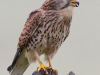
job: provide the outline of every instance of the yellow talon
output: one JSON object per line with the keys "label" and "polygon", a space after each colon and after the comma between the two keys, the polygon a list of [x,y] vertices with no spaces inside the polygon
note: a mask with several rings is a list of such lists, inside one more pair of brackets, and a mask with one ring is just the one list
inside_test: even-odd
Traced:
{"label": "yellow talon", "polygon": [[44,66],[44,64],[40,64],[40,67],[39,65],[38,71],[41,71],[39,70],[44,69],[45,72],[47,66]]}
{"label": "yellow talon", "polygon": [[58,71],[56,69],[52,69],[53,71],[54,72],[58,74]]}
{"label": "yellow talon", "polygon": [[46,70],[50,69],[54,72],[57,73],[59,72],[55,69],[52,69],[51,62],[51,60],[49,60],[49,66],[45,66],[41,61],[40,58],[37,58],[38,61],[40,65],[38,68],[38,73],[42,68],[46,73],[47,75],[48,73],[48,71]]}
{"label": "yellow talon", "polygon": [[40,64],[39,69],[38,67],[38,72],[42,69],[47,72],[45,73],[48,74],[47,69],[51,68],[48,66],[43,65],[45,64]]}

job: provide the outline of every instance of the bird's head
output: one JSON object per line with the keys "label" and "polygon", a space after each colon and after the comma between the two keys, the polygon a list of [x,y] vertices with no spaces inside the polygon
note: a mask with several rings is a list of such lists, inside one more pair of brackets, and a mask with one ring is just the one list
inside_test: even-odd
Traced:
{"label": "bird's head", "polygon": [[[78,7],[79,5],[79,1],[77,0],[58,0],[59,7],[58,8],[58,9],[62,9],[70,7],[73,8],[74,7]],[[62,2],[59,2],[60,1]]]}
{"label": "bird's head", "polygon": [[74,7],[78,7],[79,5],[79,1],[77,0],[63,0],[63,1],[65,4],[66,5]]}
{"label": "bird's head", "polygon": [[42,8],[46,10],[55,10],[53,9],[58,10],[71,7],[71,8],[76,7],[80,6],[79,5],[79,1],[77,0],[46,0],[43,5]]}

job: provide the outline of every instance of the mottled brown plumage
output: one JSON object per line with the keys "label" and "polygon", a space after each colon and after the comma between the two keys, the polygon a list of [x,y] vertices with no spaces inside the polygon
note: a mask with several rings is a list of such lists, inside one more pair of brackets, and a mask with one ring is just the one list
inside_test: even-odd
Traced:
{"label": "mottled brown plumage", "polygon": [[[17,51],[11,66],[8,67],[8,71],[12,74],[10,75],[22,75],[23,73],[29,65],[29,64],[37,59],[39,62],[41,67],[42,62],[40,61],[39,56],[43,54],[45,55],[45,60],[49,62],[49,66],[52,67],[51,64],[51,60],[55,54],[58,50],[58,49],[65,40],[69,34],[70,25],[72,20],[73,9],[74,5],[78,4],[79,3],[75,0],[46,0],[42,6],[38,9],[30,13],[29,17],[26,22],[23,30],[19,38],[18,46]],[[76,4],[75,4],[71,2],[76,2]]]}

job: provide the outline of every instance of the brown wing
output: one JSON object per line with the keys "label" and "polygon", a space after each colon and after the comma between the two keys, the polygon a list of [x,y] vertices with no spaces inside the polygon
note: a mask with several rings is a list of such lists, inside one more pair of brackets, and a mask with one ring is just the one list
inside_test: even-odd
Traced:
{"label": "brown wing", "polygon": [[36,27],[39,25],[39,20],[41,16],[41,12],[39,11],[35,11],[31,13],[25,24],[25,26],[19,38],[18,46],[21,47],[23,47],[27,44],[28,40],[31,36]]}
{"label": "brown wing", "polygon": [[18,46],[17,51],[14,58],[12,63],[7,69],[9,72],[13,69],[16,63],[19,58],[19,56],[20,56],[22,52],[25,48],[27,44],[29,39],[36,28],[39,24],[41,17],[42,13],[41,15],[41,11],[37,10],[35,11],[30,13],[29,17],[26,22],[23,30],[19,38]]}

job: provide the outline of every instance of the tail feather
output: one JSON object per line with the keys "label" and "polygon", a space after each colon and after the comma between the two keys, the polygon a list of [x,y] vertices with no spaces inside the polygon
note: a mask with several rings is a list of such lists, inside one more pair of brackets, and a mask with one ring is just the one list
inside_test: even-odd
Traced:
{"label": "tail feather", "polygon": [[16,63],[14,65],[10,65],[7,69],[10,73],[10,75],[23,75],[24,71],[26,70],[29,65],[29,63],[27,59],[26,57],[25,59],[25,50],[24,48],[17,59]]}
{"label": "tail feather", "polygon": [[11,72],[12,68],[12,65],[10,65],[7,69],[7,71]]}
{"label": "tail feather", "polygon": [[10,75],[23,75],[23,74],[29,65],[29,63],[25,62],[23,64],[21,63],[17,63],[14,67],[10,73]]}

